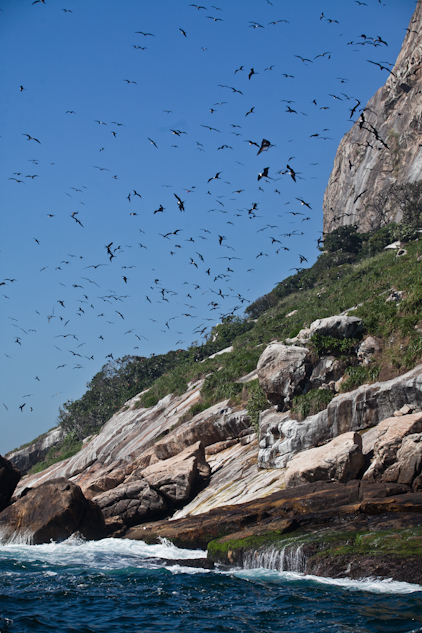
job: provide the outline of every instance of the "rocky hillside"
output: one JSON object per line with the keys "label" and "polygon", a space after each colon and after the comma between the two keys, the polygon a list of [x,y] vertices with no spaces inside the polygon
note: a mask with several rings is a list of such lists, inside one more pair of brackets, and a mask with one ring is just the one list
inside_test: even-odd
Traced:
{"label": "rocky hillside", "polygon": [[[409,182],[414,182],[422,179],[422,150],[421,145],[422,123],[422,2],[419,0],[409,26],[398,58],[385,83],[363,108],[356,108],[357,118],[352,128],[343,138],[337,150],[333,168],[324,197],[324,232],[329,233],[340,226],[356,224],[361,232],[380,227],[390,221],[400,220],[402,211],[392,195],[392,189]],[[385,45],[378,43],[381,50],[386,49]]]}

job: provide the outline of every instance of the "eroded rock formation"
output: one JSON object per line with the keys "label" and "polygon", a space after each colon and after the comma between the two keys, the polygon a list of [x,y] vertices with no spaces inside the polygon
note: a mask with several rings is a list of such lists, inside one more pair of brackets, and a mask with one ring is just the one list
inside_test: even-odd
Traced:
{"label": "eroded rock formation", "polygon": [[21,498],[0,513],[0,540],[3,542],[11,540],[28,542],[34,544],[47,543],[51,540],[58,541],[65,540],[74,533],[78,532],[87,539],[97,539],[105,536],[105,528],[104,519],[98,506],[85,498],[79,487],[71,482],[63,479],[41,485],[34,489],[25,490]]}
{"label": "eroded rock formation", "polygon": [[422,2],[419,0],[412,18],[398,58],[384,86],[377,91],[360,114],[352,128],[343,138],[337,150],[333,168],[324,197],[324,232],[329,232],[340,226],[356,224],[361,232],[377,228],[387,222],[401,220],[401,210],[388,195],[391,187],[422,179],[422,149],[420,145],[422,130],[422,40],[421,20],[422,16]]}

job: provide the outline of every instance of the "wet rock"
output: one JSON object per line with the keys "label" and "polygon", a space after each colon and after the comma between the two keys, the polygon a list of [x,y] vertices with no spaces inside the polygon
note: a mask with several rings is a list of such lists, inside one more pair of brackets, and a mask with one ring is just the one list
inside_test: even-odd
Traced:
{"label": "wet rock", "polygon": [[102,538],[105,534],[105,526],[103,517],[98,506],[84,497],[80,487],[67,480],[61,479],[50,483],[46,483],[32,489],[27,489],[24,495],[0,514],[0,536],[2,541],[7,541],[11,539],[21,539],[36,544],[65,540],[74,533],[78,532],[87,539],[95,539]]}
{"label": "wet rock", "polygon": [[287,346],[281,343],[271,343],[264,351],[257,364],[259,382],[268,400],[273,404],[283,404],[289,401],[296,392],[301,392],[300,384],[305,380],[310,368],[309,357],[309,351],[306,347],[291,346]]}
{"label": "wet rock", "polygon": [[8,505],[16,487],[21,477],[21,474],[17,467],[10,461],[0,455],[0,512]]}
{"label": "wet rock", "polygon": [[362,451],[362,439],[357,433],[351,432],[340,435],[323,446],[307,450],[293,457],[285,473],[285,480],[286,488],[313,482],[335,480],[344,483],[356,478],[364,463]]}

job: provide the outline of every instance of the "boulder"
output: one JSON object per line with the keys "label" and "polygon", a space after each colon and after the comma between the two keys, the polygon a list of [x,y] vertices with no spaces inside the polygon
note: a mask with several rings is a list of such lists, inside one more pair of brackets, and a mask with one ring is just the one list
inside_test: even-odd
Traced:
{"label": "boulder", "polygon": [[355,336],[362,331],[363,327],[362,319],[355,317],[351,317],[344,315],[337,315],[320,319],[311,323],[310,327],[300,330],[296,337],[287,340],[287,342],[292,343],[306,344],[314,334],[336,338],[350,338]]}
{"label": "boulder", "polygon": [[304,382],[310,369],[309,355],[309,351],[306,347],[289,346],[276,342],[269,345],[264,351],[259,359],[257,367],[259,382],[268,400],[273,404],[281,404],[289,402],[295,393],[301,393],[300,385]]}
{"label": "boulder", "polygon": [[53,482],[42,484],[36,488],[24,490],[20,499],[0,513],[0,536],[2,541],[21,539],[32,544],[38,544],[65,540],[76,531],[89,540],[101,538],[105,535],[105,526],[103,517],[100,510],[96,504],[86,499],[78,486],[64,479],[60,479]]}
{"label": "boulder", "polygon": [[21,477],[21,473],[13,463],[0,455],[0,512],[7,507],[15,489]]}
{"label": "boulder", "polygon": [[205,459],[205,452],[202,443],[198,441],[177,455],[164,461],[159,461],[141,471],[142,475],[153,489],[157,491],[173,502],[187,501],[191,495],[194,483],[202,484],[208,481],[210,474],[210,468]]}
{"label": "boulder", "polygon": [[125,526],[132,526],[155,517],[162,515],[164,511],[168,508],[168,504],[163,497],[150,487],[146,479],[140,478],[137,480],[133,480],[129,483],[124,483],[111,490],[103,493],[95,497],[95,502],[101,509],[103,515],[106,520],[114,517],[118,517],[124,522]]}
{"label": "boulder", "polygon": [[[370,438],[365,438],[365,450],[369,452],[372,444],[373,458],[369,467],[363,477],[364,480],[373,481],[384,481],[384,475],[387,481],[397,481],[400,474],[401,467],[397,463],[398,452],[401,447],[405,437],[417,433],[422,433],[422,413],[406,415],[398,417],[390,417],[382,421],[373,429],[367,434]],[[403,470],[403,478],[409,477],[410,468],[405,476]],[[409,455],[405,451],[404,455]],[[411,480],[407,483],[411,484]]]}
{"label": "boulder", "polygon": [[318,363],[313,370],[310,379],[310,385],[313,390],[333,381],[337,381],[342,377],[347,366],[346,363],[332,356],[327,356],[320,359]]}
{"label": "boulder", "polygon": [[377,339],[372,336],[368,336],[361,342],[358,348],[357,352],[357,356],[360,361],[363,365],[369,364],[372,360],[375,353],[381,350],[381,345]]}
{"label": "boulder", "polygon": [[293,457],[289,464],[285,474],[285,480],[286,488],[314,482],[334,480],[344,483],[356,478],[364,463],[364,458],[362,452],[362,441],[360,435],[352,432],[340,435],[323,446],[307,450]]}
{"label": "boulder", "polygon": [[382,477],[382,481],[402,484],[413,486],[415,490],[420,490],[420,481],[414,481],[421,475],[422,469],[422,433],[417,433],[409,435],[403,439],[402,444],[397,453],[396,462],[385,471]]}

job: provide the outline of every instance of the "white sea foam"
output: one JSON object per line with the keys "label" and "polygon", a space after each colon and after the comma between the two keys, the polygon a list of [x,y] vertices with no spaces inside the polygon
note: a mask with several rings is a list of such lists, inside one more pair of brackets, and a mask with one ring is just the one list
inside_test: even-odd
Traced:
{"label": "white sea foam", "polygon": [[202,550],[190,550],[178,548],[164,538],[160,544],[149,545],[142,541],[137,541],[126,539],[105,539],[98,541],[86,541],[76,537],[72,537],[65,541],[60,543],[52,542],[48,544],[30,545],[11,543],[0,547],[0,559],[12,559],[21,562],[39,562],[56,566],[80,566],[91,569],[102,570],[108,570],[125,569],[129,567],[144,567],[147,558],[188,559],[206,558],[206,552]]}
{"label": "white sea foam", "polygon": [[347,590],[357,590],[366,591],[371,593],[390,594],[409,594],[418,592],[422,592],[422,586],[420,585],[386,579],[370,578],[360,580],[356,580],[348,578],[330,578],[303,574],[295,572],[280,572],[269,569],[260,568],[260,569],[241,569],[222,573],[229,573],[241,578],[260,581],[271,580],[280,580],[289,582],[306,581],[336,587],[340,587]]}

